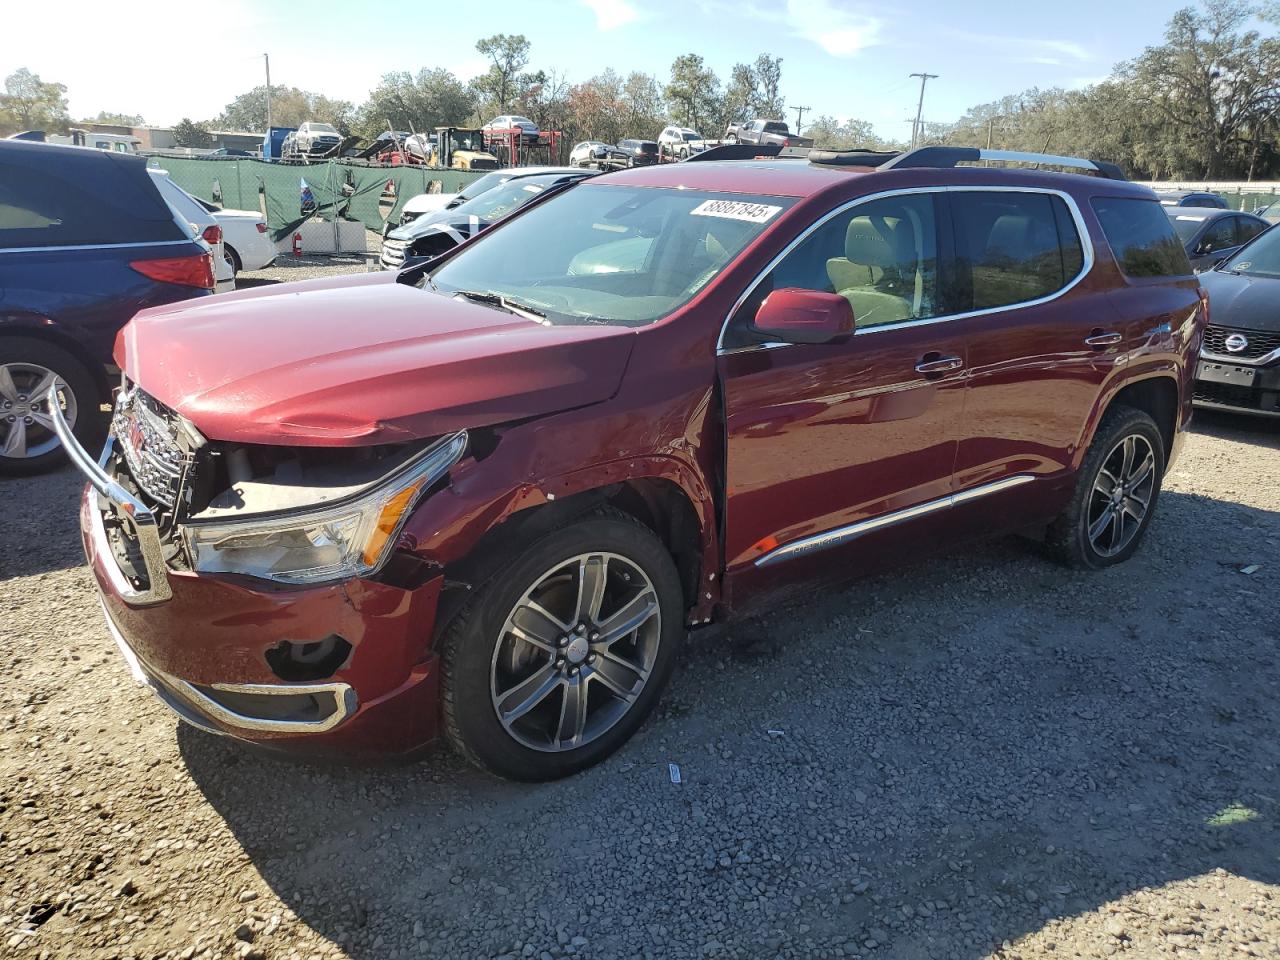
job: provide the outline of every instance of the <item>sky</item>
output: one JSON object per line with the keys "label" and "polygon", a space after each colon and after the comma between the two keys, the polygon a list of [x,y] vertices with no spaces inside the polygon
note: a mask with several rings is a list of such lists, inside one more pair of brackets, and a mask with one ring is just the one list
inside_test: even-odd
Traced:
{"label": "sky", "polygon": [[385,71],[444,66],[466,81],[488,67],[475,50],[475,40],[496,33],[523,33],[532,43],[530,68],[556,69],[577,83],[610,66],[622,74],[639,69],[666,80],[672,59],[685,52],[697,52],[725,80],[734,62],[751,62],[761,51],[782,57],[782,92],[789,106],[807,106],[806,120],[821,114],[869,120],[883,137],[904,138],[915,113],[920,84],[910,72],[939,74],[927,87],[923,118],[930,123],[955,121],[968,107],[1034,86],[1081,87],[1105,78],[1113,65],[1162,40],[1164,24],[1186,0],[1079,0],[1068,6],[1013,0],[969,4],[938,0],[891,4],[835,0],[486,0],[471,4],[325,0],[223,0],[182,13],[179,4],[154,0],[61,0],[57,20],[73,27],[53,27],[41,4],[13,3],[4,15],[5,40],[0,46],[0,78],[25,65],[47,81],[64,82],[73,118],[91,117],[102,110],[138,114],[156,126],[215,117],[233,97],[263,82],[263,52],[270,53],[272,82],[361,103]]}

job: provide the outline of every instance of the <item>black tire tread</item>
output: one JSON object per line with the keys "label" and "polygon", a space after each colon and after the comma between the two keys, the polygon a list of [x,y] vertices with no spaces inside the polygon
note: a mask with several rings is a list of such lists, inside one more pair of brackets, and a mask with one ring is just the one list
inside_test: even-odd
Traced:
{"label": "black tire tread", "polygon": [[[441,634],[440,645],[441,680],[440,685],[443,726],[449,744],[457,753],[474,766],[495,777],[503,778],[507,775],[491,766],[465,742],[458,725],[456,687],[452,680],[456,674],[458,654],[473,619],[486,599],[490,585],[505,573],[519,557],[514,555],[504,558],[484,581],[472,589],[470,597],[451,619]],[[531,543],[524,545],[525,551],[530,550],[567,527],[595,518],[606,518],[630,524],[650,537],[655,537],[653,530],[630,514],[609,505],[603,505],[585,513],[567,517],[564,521],[550,528]]]}
{"label": "black tire tread", "polygon": [[[1167,456],[1158,426],[1148,413],[1140,409],[1116,403],[1105,412],[1078,472],[1076,487],[1066,508],[1047,528],[1044,544],[1045,551],[1054,560],[1067,567],[1084,570],[1097,569],[1110,564],[1091,563],[1080,548],[1079,527],[1092,487],[1091,480],[1104,457],[1110,452],[1116,440],[1135,425],[1146,425],[1153,435],[1161,454],[1158,469],[1163,472]],[[1158,475],[1146,524],[1132,545],[1135,550],[1144,536],[1156,507],[1162,478]]]}

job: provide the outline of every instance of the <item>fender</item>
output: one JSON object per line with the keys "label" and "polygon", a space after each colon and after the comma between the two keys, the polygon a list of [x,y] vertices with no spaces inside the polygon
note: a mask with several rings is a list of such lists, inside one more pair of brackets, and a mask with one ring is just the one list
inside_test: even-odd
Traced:
{"label": "fender", "polygon": [[81,362],[99,390],[104,401],[110,399],[110,387],[103,362],[92,344],[78,334],[77,329],[60,324],[51,317],[34,311],[9,309],[0,313],[0,341],[6,336],[25,336],[46,341],[64,349]]}

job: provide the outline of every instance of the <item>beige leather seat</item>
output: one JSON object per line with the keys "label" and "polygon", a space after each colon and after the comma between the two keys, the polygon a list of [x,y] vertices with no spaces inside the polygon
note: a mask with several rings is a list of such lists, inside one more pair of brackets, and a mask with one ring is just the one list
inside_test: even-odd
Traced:
{"label": "beige leather seat", "polygon": [[897,277],[898,259],[890,242],[877,230],[868,217],[857,217],[850,222],[845,239],[845,257],[828,259],[827,271],[834,290],[849,299],[858,327],[895,322],[912,318],[911,300],[891,288],[899,282]]}

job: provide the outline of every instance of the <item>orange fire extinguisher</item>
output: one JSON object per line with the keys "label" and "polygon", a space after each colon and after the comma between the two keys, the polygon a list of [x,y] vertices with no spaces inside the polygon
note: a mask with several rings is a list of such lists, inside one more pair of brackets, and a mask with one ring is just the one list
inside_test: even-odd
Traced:
{"label": "orange fire extinguisher", "polygon": [[292,249],[293,256],[300,257],[302,253],[302,237],[300,232],[296,232],[293,236]]}

